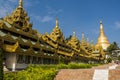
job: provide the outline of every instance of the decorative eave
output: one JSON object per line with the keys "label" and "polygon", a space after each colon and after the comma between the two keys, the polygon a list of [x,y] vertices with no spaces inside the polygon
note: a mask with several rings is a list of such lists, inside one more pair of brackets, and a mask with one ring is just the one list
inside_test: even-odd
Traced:
{"label": "decorative eave", "polygon": [[[17,34],[17,35],[25,36],[30,38],[36,39],[36,40],[38,39],[37,35],[33,35],[27,32],[24,32],[23,30],[17,29],[15,27],[12,27],[12,25],[10,25],[10,24],[4,21],[4,22],[2,23],[2,27],[1,28],[2,30],[5,30]],[[8,25],[9,25],[9,26]],[[11,26],[11,27],[10,27]]]}
{"label": "decorative eave", "polygon": [[32,47],[32,46],[24,53],[26,54],[30,54],[28,55],[33,54],[33,56],[35,52],[34,51]]}
{"label": "decorative eave", "polygon": [[20,35],[16,40],[21,44],[24,44],[25,43],[22,39]]}
{"label": "decorative eave", "polygon": [[56,42],[51,38],[50,37],[48,34],[46,34],[42,36],[42,39],[47,43],[55,48],[57,48],[57,42]]}
{"label": "decorative eave", "polygon": [[37,41],[33,46],[36,48],[40,48],[40,43],[38,39]]}
{"label": "decorative eave", "polygon": [[60,54],[65,55],[70,57],[72,55],[69,53],[58,50],[57,53]]}
{"label": "decorative eave", "polygon": [[3,45],[3,50],[7,52],[13,53],[17,51],[15,50],[19,47],[19,43],[17,41],[14,45],[10,45],[6,44]]}
{"label": "decorative eave", "polygon": [[4,36],[2,37],[4,40],[12,42],[15,42],[16,40],[12,38],[10,33],[9,32]]}

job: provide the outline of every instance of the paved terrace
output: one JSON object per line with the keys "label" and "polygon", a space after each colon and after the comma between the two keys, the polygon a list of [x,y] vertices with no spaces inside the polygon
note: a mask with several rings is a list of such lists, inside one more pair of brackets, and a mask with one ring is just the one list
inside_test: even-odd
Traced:
{"label": "paved terrace", "polygon": [[101,65],[103,66],[94,67],[90,69],[61,69],[58,73],[54,80],[120,80],[120,65],[115,64],[113,63],[109,63],[111,64]]}

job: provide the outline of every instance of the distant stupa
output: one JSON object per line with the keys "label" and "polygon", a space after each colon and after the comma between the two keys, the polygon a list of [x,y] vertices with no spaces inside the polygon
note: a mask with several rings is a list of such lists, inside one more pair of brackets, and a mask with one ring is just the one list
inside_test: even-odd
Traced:
{"label": "distant stupa", "polygon": [[100,21],[100,34],[97,42],[96,47],[102,47],[105,51],[110,44],[107,38],[104,33],[103,24],[102,26],[102,21]]}

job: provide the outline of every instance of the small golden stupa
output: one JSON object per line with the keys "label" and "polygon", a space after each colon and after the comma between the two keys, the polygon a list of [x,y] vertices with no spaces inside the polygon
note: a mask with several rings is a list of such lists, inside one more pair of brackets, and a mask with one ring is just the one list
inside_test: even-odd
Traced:
{"label": "small golden stupa", "polygon": [[100,47],[98,48],[102,47],[105,51],[109,45],[110,47],[110,44],[107,38],[104,33],[103,24],[102,26],[102,21],[100,21],[100,33],[96,46],[97,48]]}

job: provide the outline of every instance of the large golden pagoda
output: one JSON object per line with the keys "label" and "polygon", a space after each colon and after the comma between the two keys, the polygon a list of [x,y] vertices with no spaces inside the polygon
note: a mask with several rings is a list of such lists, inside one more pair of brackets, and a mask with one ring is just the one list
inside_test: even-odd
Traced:
{"label": "large golden pagoda", "polygon": [[100,33],[97,44],[96,45],[97,49],[98,48],[102,47],[105,51],[107,48],[110,44],[107,38],[104,33],[103,24],[102,26],[102,21],[100,21]]}

